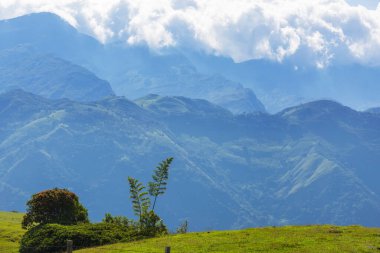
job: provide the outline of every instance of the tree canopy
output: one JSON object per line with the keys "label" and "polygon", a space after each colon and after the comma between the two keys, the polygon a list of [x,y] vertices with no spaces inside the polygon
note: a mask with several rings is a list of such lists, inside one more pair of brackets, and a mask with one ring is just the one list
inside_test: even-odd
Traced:
{"label": "tree canopy", "polygon": [[27,202],[27,214],[23,217],[22,226],[24,228],[29,228],[36,224],[44,224],[53,223],[65,225],[71,225],[81,223],[88,223],[88,215],[87,211],[80,202],[76,194],[66,189],[53,188],[49,190],[43,191],[33,195],[31,199]]}

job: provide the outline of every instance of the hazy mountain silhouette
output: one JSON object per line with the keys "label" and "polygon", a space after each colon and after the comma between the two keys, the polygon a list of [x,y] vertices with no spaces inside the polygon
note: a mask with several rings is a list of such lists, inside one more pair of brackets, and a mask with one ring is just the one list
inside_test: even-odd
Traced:
{"label": "hazy mountain silhouette", "polygon": [[130,98],[137,98],[150,93],[155,93],[163,95],[178,95],[209,100],[237,113],[260,111],[265,111],[264,107],[252,90],[243,87],[240,83],[229,80],[221,75],[202,74],[197,71],[196,66],[192,65],[183,55],[159,54],[152,52],[147,47],[128,47],[124,44],[118,43],[103,45],[92,38],[80,33],[58,16],[48,13],[38,13],[7,20],[0,21],[0,35],[3,39],[0,43],[0,48],[6,49],[21,45],[26,45],[38,52],[52,54],[87,68],[100,77],[109,81],[116,94],[126,96]]}
{"label": "hazy mountain silhouette", "polygon": [[80,101],[94,101],[114,94],[108,82],[100,79],[92,73],[84,68],[61,59],[55,56],[37,53],[33,49],[23,46],[10,49],[0,50],[0,92],[18,88],[38,94],[48,98],[68,98]]}

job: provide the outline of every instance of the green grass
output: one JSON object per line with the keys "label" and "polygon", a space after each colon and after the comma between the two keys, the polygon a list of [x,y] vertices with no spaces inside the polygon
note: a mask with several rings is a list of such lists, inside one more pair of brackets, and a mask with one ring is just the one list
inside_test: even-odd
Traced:
{"label": "green grass", "polygon": [[6,212],[0,212],[0,252],[5,252],[9,253],[18,252],[19,246],[19,241],[25,232],[21,227],[21,221],[24,214],[20,213]]}
{"label": "green grass", "polygon": [[165,246],[171,246],[171,253],[217,253],[232,252],[236,253],[259,252],[292,252],[312,253],[316,252],[325,253],[332,252],[336,253],[345,252],[375,252],[380,253],[380,228],[368,228],[357,226],[350,226],[344,227],[336,226],[325,225],[321,226],[296,226],[259,228],[236,231],[222,231],[195,233],[190,233],[182,235],[174,235],[128,243],[122,243],[76,251],[76,253],[94,253],[109,252],[113,253],[124,252],[164,253]]}
{"label": "green grass", "polygon": [[[180,235],[172,235],[127,243],[123,243],[108,245],[100,247],[80,250],[74,253],[101,253],[105,252],[116,253],[128,252],[145,253],[164,253],[165,246],[171,246],[171,253],[220,253],[231,252],[236,253],[259,252],[284,252],[288,253],[292,252],[312,253],[316,252],[320,253],[339,252],[373,252],[380,253],[380,228],[368,228],[357,226],[345,226],[345,227],[326,225],[320,226],[298,226],[276,227],[258,228],[235,231],[217,231],[209,232],[191,233]],[[21,227],[22,213],[0,212],[0,252],[13,253],[18,252],[19,245],[19,241],[25,231]]]}

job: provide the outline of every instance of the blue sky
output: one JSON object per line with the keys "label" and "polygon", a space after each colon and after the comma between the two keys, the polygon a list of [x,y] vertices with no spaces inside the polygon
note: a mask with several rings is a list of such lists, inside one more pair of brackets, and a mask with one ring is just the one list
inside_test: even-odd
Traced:
{"label": "blue sky", "polygon": [[377,5],[378,1],[370,0],[319,0],[153,0],[110,0],[106,1],[92,0],[62,0],[58,1],[44,0],[0,0],[0,19],[10,18],[34,12],[49,11],[59,15],[82,32],[92,35],[102,42],[122,41],[129,45],[146,44],[155,51],[167,47],[180,47],[198,50],[217,55],[228,56],[238,62],[254,59],[268,59],[279,62],[290,60],[298,64],[309,64],[321,69],[332,64],[355,62],[366,65],[380,65],[380,9]]}

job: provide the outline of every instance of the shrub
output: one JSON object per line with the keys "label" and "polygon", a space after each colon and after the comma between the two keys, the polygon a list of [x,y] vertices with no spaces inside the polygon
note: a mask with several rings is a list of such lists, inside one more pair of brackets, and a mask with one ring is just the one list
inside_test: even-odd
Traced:
{"label": "shrub", "polygon": [[22,224],[22,228],[29,228],[36,224],[58,223],[57,224],[69,225],[81,223],[88,223],[88,217],[87,210],[80,204],[77,196],[66,189],[61,189],[55,188],[53,189],[44,191],[33,195],[31,199],[27,203],[27,212],[23,219]]}
{"label": "shrub", "polygon": [[137,234],[144,238],[148,237],[152,237],[166,234],[168,233],[167,229],[162,220],[153,210],[148,212],[144,212],[141,217],[141,221],[135,221],[123,216],[113,216],[108,213],[105,214],[105,218],[103,218],[102,222],[111,224],[123,227],[128,228],[132,230],[138,231]]}
{"label": "shrub", "polygon": [[124,216],[113,216],[109,213],[106,213],[104,218],[103,218],[102,222],[113,224],[126,227],[130,227],[134,225],[134,224],[133,220],[131,220]]}
{"label": "shrub", "polygon": [[151,211],[143,213],[140,223],[140,227],[142,235],[149,237],[158,236],[156,235],[168,234],[167,229],[163,222],[161,218],[151,210]]}
{"label": "shrub", "polygon": [[188,222],[186,219],[183,223],[182,222],[178,228],[177,227],[176,233],[179,234],[184,234],[188,232]]}
{"label": "shrub", "polygon": [[138,239],[139,235],[135,229],[120,226],[115,224],[105,223],[99,223],[97,224],[83,224],[67,226],[56,224],[48,224],[35,226],[26,232],[20,242],[20,253],[42,253],[63,252],[66,248],[66,240],[73,240],[74,249],[97,246],[124,241],[128,241]]}

